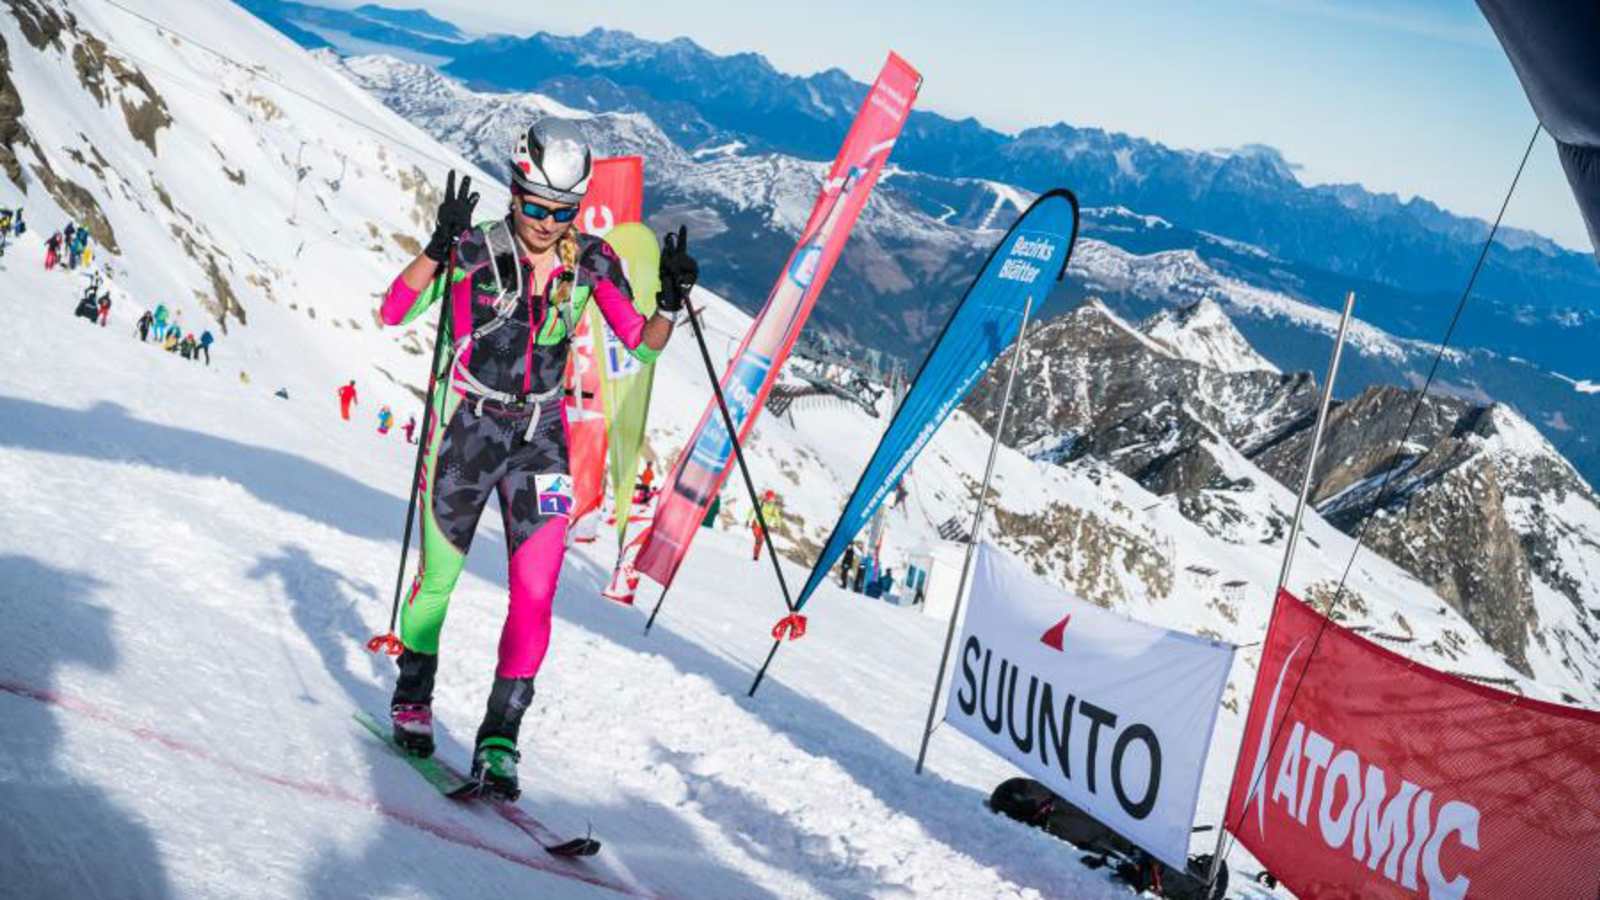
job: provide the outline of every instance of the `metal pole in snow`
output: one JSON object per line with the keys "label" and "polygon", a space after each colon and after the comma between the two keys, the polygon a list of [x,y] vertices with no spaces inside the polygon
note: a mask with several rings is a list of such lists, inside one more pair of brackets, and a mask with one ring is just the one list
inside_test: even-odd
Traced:
{"label": "metal pole in snow", "polygon": [[[1287,585],[1301,530],[1328,413],[1356,296],[1351,290],[1347,295],[1327,374],[1297,503],[1274,597]],[[1218,829],[1218,839],[1213,854],[1207,878],[1208,885],[1214,883],[1220,871],[1227,830],[1226,800],[1222,825]],[[1236,772],[1245,749],[1241,743],[1235,766]],[[1248,716],[1249,703],[1245,707]]]}
{"label": "metal pole in snow", "polygon": [[1328,411],[1355,299],[1355,291],[1350,291],[1347,296],[1322,396],[1311,447],[1300,490],[1295,514],[1277,586],[1280,590],[1286,586],[1298,543],[1298,537],[1302,527],[1304,510],[1307,505]]}
{"label": "metal pole in snow", "polygon": [[983,509],[987,498],[1015,379],[1025,347],[1026,328],[1030,318],[1032,299],[1031,294],[1026,300],[1014,355],[1010,369],[987,461],[985,473],[975,509],[962,571],[949,624],[915,768],[916,775],[922,772],[938,706],[938,700],[947,669],[949,655],[981,528]]}

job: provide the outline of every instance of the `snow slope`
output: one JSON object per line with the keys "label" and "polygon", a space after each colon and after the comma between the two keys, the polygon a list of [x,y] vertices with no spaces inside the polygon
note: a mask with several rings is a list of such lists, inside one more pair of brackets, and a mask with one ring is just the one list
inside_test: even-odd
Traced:
{"label": "snow slope", "polygon": [[[691,897],[980,896],[1117,895],[1049,839],[987,813],[981,802],[1007,768],[958,736],[940,734],[927,778],[909,771],[942,623],[823,588],[812,605],[814,635],[785,653],[760,697],[742,695],[779,607],[768,570],[749,561],[743,532],[704,533],[653,636],[641,635],[642,611],[608,605],[596,596],[611,567],[603,545],[573,552],[561,585],[555,641],[523,734],[529,809],[559,829],[580,832],[591,819],[609,848],[590,868],[554,865],[500,821],[441,800],[349,719],[355,709],[382,710],[393,672],[360,645],[386,623],[411,455],[403,442],[336,419],[331,397],[276,399],[268,389],[139,344],[122,328],[99,329],[66,314],[73,279],[25,270],[6,277],[53,304],[38,316],[37,340],[0,345],[0,576],[8,601],[0,648],[0,846],[6,847],[6,885],[28,896],[598,896],[616,893],[576,879],[584,873],[630,889]],[[502,544],[492,516],[486,516],[447,629],[436,709],[449,734],[441,753],[460,762],[488,685],[504,601]],[[671,358],[680,373],[696,361],[681,343]],[[657,394],[669,401],[689,394],[669,381]]]}
{"label": "snow slope", "polygon": [[[562,581],[556,638],[524,736],[529,808],[564,832],[593,822],[610,849],[587,869],[551,863],[499,820],[441,802],[349,719],[353,709],[382,709],[393,672],[359,645],[386,624],[412,457],[398,437],[377,438],[367,417],[381,400],[414,409],[402,382],[421,383],[423,329],[376,332],[370,310],[429,214],[428,177],[456,157],[234,7],[145,0],[135,7],[227,48],[228,62],[102,4],[71,4],[78,29],[132,48],[173,117],[151,151],[129,133],[116,103],[100,106],[77,83],[67,50],[35,51],[12,18],[0,17],[30,132],[60,174],[95,187],[124,252],[110,259],[116,304],[107,330],[70,318],[78,277],[41,271],[43,233],[60,214],[34,186],[27,197],[34,230],[4,258],[5,297],[38,305],[28,340],[0,343],[0,577],[8,623],[0,634],[0,827],[6,886],[29,896],[583,896],[630,892],[685,896],[1126,896],[1057,842],[987,813],[981,801],[1011,770],[952,731],[935,734],[927,777],[910,774],[944,623],[826,587],[811,602],[811,635],[783,651],[758,699],[742,697],[781,606],[769,569],[749,562],[742,501],[728,493],[722,529],[702,532],[654,634],[641,636],[642,614],[596,598],[613,562],[604,544],[574,550]],[[1094,462],[1057,467],[1002,451],[989,533],[1049,577],[1139,618],[1246,644],[1260,639],[1282,544],[1270,526],[1293,500],[1239,457],[1229,464],[1265,483],[1239,518],[1261,533],[1243,544],[1213,536],[1122,475]],[[762,421],[749,450],[757,481],[784,493],[789,521],[781,545],[796,553],[824,537],[886,419],[825,405]],[[442,753],[460,761],[487,689],[504,600],[504,561],[494,516],[486,516],[447,630],[436,709],[449,734]],[[937,522],[967,510],[989,439],[968,417],[958,414],[912,470],[909,502],[890,514],[887,560],[936,540]],[[1383,561],[1364,556],[1351,579],[1375,621],[1402,613],[1422,646],[1451,646],[1455,664],[1547,697],[1551,689],[1518,676],[1430,592]],[[214,303],[185,302],[187,322],[225,314],[229,324],[212,369],[160,353],[128,336],[138,309],[197,285]],[[698,354],[681,335],[661,363],[649,441],[658,455],[675,453],[709,396]],[[1256,651],[1240,652],[1209,762],[1198,821],[1214,822],[1233,757]],[[1302,591],[1337,575],[1351,542],[1312,515],[1293,587]],[[703,292],[714,355],[724,359],[750,320]],[[355,375],[364,392],[357,423],[336,420],[332,386]],[[223,311],[206,259],[213,259],[247,316]],[[1183,574],[1203,564],[1245,584],[1235,594]],[[99,172],[68,153],[88,141],[109,159]]]}

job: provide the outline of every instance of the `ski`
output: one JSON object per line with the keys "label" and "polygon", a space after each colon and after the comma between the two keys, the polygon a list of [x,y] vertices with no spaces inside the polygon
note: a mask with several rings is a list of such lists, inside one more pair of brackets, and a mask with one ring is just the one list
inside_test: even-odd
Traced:
{"label": "ski", "polygon": [[478,784],[458,770],[435,757],[422,757],[409,753],[395,743],[388,728],[365,711],[357,711],[352,715],[363,727],[387,746],[442,795],[455,801],[480,803],[495,811],[503,820],[525,833],[551,855],[566,858],[594,856],[603,846],[591,833],[579,838],[564,840],[513,801],[487,796],[480,793]]}

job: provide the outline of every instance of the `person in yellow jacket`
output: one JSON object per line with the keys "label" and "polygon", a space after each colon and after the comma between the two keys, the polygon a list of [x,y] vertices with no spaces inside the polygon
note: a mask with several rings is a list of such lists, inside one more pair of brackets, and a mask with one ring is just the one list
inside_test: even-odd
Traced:
{"label": "person in yellow jacket", "polygon": [[759,561],[766,537],[762,529],[763,518],[768,528],[776,528],[781,524],[782,514],[782,505],[774,490],[769,489],[765,492],[760,509],[761,517],[757,517],[753,509],[746,520],[754,536],[753,560]]}

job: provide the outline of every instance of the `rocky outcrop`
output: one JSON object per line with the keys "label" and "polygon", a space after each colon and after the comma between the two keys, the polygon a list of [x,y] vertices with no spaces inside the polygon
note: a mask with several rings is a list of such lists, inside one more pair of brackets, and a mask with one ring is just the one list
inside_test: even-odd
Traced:
{"label": "rocky outcrop", "polygon": [[[1524,674],[1535,675],[1529,644],[1536,642],[1573,674],[1600,672],[1600,497],[1530,423],[1506,406],[1480,403],[1393,387],[1373,387],[1331,409],[1311,487],[1311,502],[1329,522],[1415,575],[1462,615],[1488,643]],[[1219,538],[1241,545],[1281,543],[1293,511],[1255,498],[1250,466],[1297,492],[1311,445],[1318,391],[1310,374],[1278,374],[1251,363],[1254,353],[1220,313],[1197,304],[1132,326],[1092,300],[1072,313],[1030,329],[1004,439],[1037,458],[1063,463],[1091,457],[1114,466],[1156,494],[1175,497],[1180,513]],[[967,398],[966,409],[986,427],[993,428],[1011,350]],[[1359,621],[1361,613],[1342,600],[1338,614]],[[1561,597],[1555,610],[1538,597]]]}
{"label": "rocky outcrop", "polygon": [[[1363,534],[1366,545],[1417,575],[1472,623],[1488,643],[1526,674],[1528,641],[1568,636],[1597,650],[1600,591],[1593,578],[1600,560],[1600,498],[1534,427],[1505,405],[1479,405],[1460,399],[1392,388],[1373,388],[1331,410],[1313,483],[1312,499],[1327,520],[1351,534]],[[1280,480],[1300,477],[1312,437],[1306,427],[1256,454],[1253,461]],[[1571,625],[1542,621],[1535,604],[1536,590],[1550,589],[1572,605]]]}
{"label": "rocky outcrop", "polygon": [[1170,548],[1164,548],[1154,534],[1134,530],[1089,511],[1066,504],[1053,503],[1036,512],[1014,512],[995,507],[995,539],[1008,550],[1029,561],[1039,575],[1049,575],[1072,587],[1079,597],[1106,608],[1125,608],[1134,598],[1160,599],[1171,595],[1174,579]]}
{"label": "rocky outcrop", "polygon": [[[1316,400],[1315,381],[1305,373],[1287,375],[1243,365],[1227,372],[1180,354],[1184,342],[1169,330],[1169,344],[1158,343],[1093,299],[1072,313],[1030,329],[1010,413],[1006,441],[1037,456],[1060,462],[1090,456],[1107,461],[1155,493],[1187,495],[1206,488],[1226,488],[1230,482],[1206,443],[1222,440],[1244,448],[1263,442],[1313,413]],[[1013,351],[1009,349],[970,395],[963,407],[985,427],[992,429]],[[1212,334],[1206,346],[1249,346],[1235,331],[1231,341]]]}
{"label": "rocky outcrop", "polygon": [[[157,154],[156,135],[160,129],[170,126],[173,122],[164,100],[139,69],[121,58],[109,53],[103,41],[91,34],[84,34],[73,50],[73,63],[81,84],[102,107],[115,98],[121,107],[130,134],[147,147],[152,155]],[[115,85],[109,84],[108,77]]]}
{"label": "rocky outcrop", "polygon": [[[29,186],[29,175],[33,176],[60,207],[88,230],[98,243],[115,253],[120,251],[115,232],[93,193],[56,172],[24,123],[25,104],[11,76],[10,48],[0,38],[0,170],[26,194]],[[51,7],[28,0],[7,0],[10,11],[16,18],[24,37],[34,49],[63,51],[62,34],[77,32],[76,21],[69,15],[63,16]]]}

